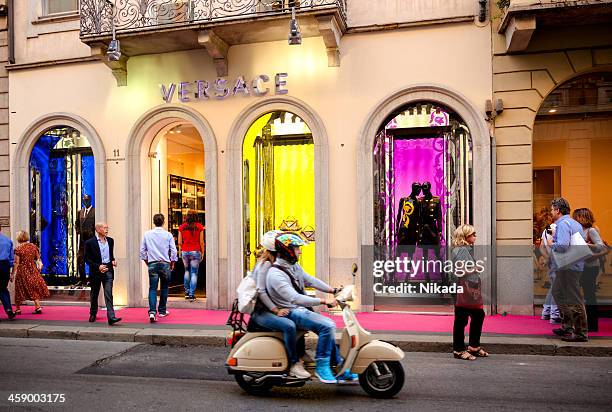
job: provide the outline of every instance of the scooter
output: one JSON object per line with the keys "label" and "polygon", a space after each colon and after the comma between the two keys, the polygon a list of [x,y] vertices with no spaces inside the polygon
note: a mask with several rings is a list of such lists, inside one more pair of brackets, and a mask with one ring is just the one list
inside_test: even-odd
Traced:
{"label": "scooter", "polygon": [[[345,327],[339,345],[343,362],[335,367],[336,378],[342,375],[348,370],[359,375],[359,384],[368,395],[377,398],[390,398],[396,395],[403,387],[405,376],[403,367],[400,362],[404,357],[404,352],[390,343],[375,339],[371,333],[362,328],[348,303],[354,299],[354,285],[343,288],[335,297],[341,309]],[[302,387],[313,378],[302,379],[290,376],[288,358],[284,346],[282,332],[247,332],[234,343],[226,363],[227,371],[233,375],[239,386],[248,393],[254,395],[266,394],[273,386]],[[353,279],[357,270],[357,265],[353,264]],[[305,332],[301,331],[300,338]]]}

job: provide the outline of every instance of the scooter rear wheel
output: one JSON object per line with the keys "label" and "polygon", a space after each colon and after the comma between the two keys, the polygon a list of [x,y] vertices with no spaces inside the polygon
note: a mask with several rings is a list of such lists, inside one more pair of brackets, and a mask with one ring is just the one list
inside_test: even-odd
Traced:
{"label": "scooter rear wheel", "polygon": [[245,373],[238,372],[234,375],[236,381],[241,388],[246,392],[251,395],[259,396],[267,394],[274,385],[268,380],[263,381],[262,383],[256,384],[252,378],[260,377],[255,374],[251,374],[247,377]]}
{"label": "scooter rear wheel", "polygon": [[372,363],[364,372],[359,375],[359,382],[361,386],[368,395],[377,398],[390,398],[396,395],[403,387],[405,376],[403,368],[400,362],[394,361],[378,361]]}

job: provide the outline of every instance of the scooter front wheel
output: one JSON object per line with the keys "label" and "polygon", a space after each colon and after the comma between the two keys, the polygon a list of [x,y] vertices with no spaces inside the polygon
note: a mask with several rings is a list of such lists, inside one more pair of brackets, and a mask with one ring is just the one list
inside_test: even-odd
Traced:
{"label": "scooter front wheel", "polygon": [[246,392],[251,395],[259,396],[267,394],[274,385],[269,380],[265,380],[259,384],[254,381],[259,377],[263,376],[263,374],[248,374],[240,372],[236,372],[234,376],[236,381],[241,388]]}
{"label": "scooter front wheel", "polygon": [[359,375],[359,382],[361,386],[368,395],[377,398],[390,398],[396,395],[403,387],[405,377],[404,370],[400,362],[396,361],[376,361],[371,364],[364,372]]}

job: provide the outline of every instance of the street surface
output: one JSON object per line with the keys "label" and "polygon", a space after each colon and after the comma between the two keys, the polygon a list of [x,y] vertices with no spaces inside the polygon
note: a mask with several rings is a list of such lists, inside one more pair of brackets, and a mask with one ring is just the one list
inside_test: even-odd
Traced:
{"label": "street surface", "polygon": [[[228,350],[214,347],[176,347],[141,345],[132,343],[5,338],[0,338],[0,410],[41,410],[118,411],[135,410],[266,411],[275,410],[373,411],[389,410],[402,411],[550,410],[611,411],[612,400],[612,358],[499,355],[471,362],[455,360],[450,354],[428,353],[407,353],[404,362],[406,382],[402,391],[395,399],[378,400],[368,397],[359,386],[339,386],[314,383],[301,388],[274,390],[268,397],[253,397],[245,394],[222,367]],[[64,394],[65,403],[17,403],[8,401],[11,394]]]}

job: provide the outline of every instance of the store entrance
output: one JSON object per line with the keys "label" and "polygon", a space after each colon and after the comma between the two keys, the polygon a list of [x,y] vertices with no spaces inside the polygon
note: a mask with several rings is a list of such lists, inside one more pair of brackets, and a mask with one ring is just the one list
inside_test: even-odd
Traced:
{"label": "store entrance", "polygon": [[87,301],[89,297],[86,276],[88,270],[85,265],[79,247],[93,235],[96,203],[95,188],[95,168],[94,157],[88,139],[77,130],[66,126],[58,126],[46,131],[38,140],[32,150],[29,163],[30,222],[29,229],[31,241],[39,247],[43,264],[42,275],[49,288],[52,300],[68,300]]}
{"label": "store entrance", "polygon": [[[582,221],[586,224],[591,225],[609,245],[612,238],[612,195],[610,191],[610,160],[612,156],[612,72],[598,72],[579,76],[559,86],[548,95],[538,110],[533,130],[533,240],[536,263],[534,277],[534,301],[536,305],[549,303],[554,305],[550,291],[552,285],[547,256],[542,240],[545,232],[554,230],[549,204],[553,198],[562,197],[568,201],[572,212],[578,209],[588,210],[593,222]],[[612,315],[612,255],[601,250],[598,257],[587,262],[582,282],[590,330],[591,322],[599,316]]]}
{"label": "store entrance", "polygon": [[[201,136],[193,125],[182,122],[173,124],[160,131],[152,143],[149,155],[151,167],[151,222],[153,214],[160,213],[166,217],[165,227],[173,234],[179,254],[179,259],[172,273],[168,296],[184,298],[192,301],[206,298],[206,248],[197,241],[194,245],[193,239],[205,239],[206,212],[205,207],[206,186],[205,181],[205,154]],[[192,281],[195,286],[195,293],[192,294]]]}
{"label": "store entrance", "polygon": [[242,188],[243,210],[243,254],[245,271],[253,270],[256,260],[256,253],[261,237],[265,232],[275,229],[298,234],[309,242],[302,250],[299,262],[306,272],[316,276],[315,244],[316,240],[315,201],[314,144],[312,134],[307,124],[298,116],[289,112],[279,111],[263,115],[251,125],[245,137],[243,145],[243,184]]}
{"label": "store entrance", "polygon": [[397,270],[385,273],[376,283],[374,299],[375,310],[408,310],[422,312],[447,312],[452,301],[449,293],[434,293],[432,285],[450,285],[450,277],[442,269],[445,260],[449,259],[452,234],[459,225],[472,222],[472,142],[468,128],[456,114],[446,108],[427,102],[406,106],[385,122],[376,137],[373,150],[374,177],[374,260],[380,260],[421,262],[419,268],[409,272]]}

